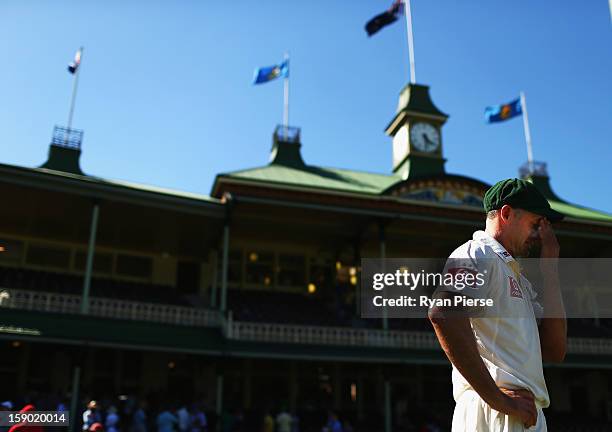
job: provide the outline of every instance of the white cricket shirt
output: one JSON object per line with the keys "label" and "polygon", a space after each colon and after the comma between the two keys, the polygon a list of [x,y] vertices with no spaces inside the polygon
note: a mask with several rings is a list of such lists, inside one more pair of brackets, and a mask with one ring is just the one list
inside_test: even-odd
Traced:
{"label": "white cricket shirt", "polygon": [[[534,395],[536,403],[541,408],[549,407],[550,402],[543,371],[540,342],[536,315],[540,316],[542,308],[535,300],[536,295],[528,280],[521,274],[519,282],[510,264],[514,259],[499,242],[483,231],[478,231],[473,234],[473,238],[458,248],[450,255],[448,259],[467,259],[481,271],[486,270],[488,275],[487,284],[477,290],[463,289],[462,294],[472,297],[493,299],[498,313],[495,317],[469,318],[474,333],[479,353],[496,384],[500,387],[529,389]],[[471,386],[453,365],[452,376],[454,398],[457,402],[465,390],[473,390]],[[451,287],[441,287],[440,290],[458,292]]]}

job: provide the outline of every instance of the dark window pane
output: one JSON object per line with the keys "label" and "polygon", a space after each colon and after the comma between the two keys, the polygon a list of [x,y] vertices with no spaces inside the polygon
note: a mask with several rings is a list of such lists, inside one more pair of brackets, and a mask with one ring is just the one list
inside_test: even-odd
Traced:
{"label": "dark window pane", "polygon": [[27,255],[27,263],[40,266],[62,268],[68,268],[70,259],[70,250],[64,248],[52,246],[33,245],[29,245]]}
{"label": "dark window pane", "polygon": [[305,267],[305,257],[297,255],[289,255],[281,254],[279,257],[279,263],[278,284],[281,286],[305,286],[305,276],[306,272]]}
{"label": "dark window pane", "polygon": [[252,284],[259,284],[267,286],[272,285],[273,279],[273,264],[274,258],[273,253],[268,252],[248,251],[246,257],[247,261],[246,268],[246,282]]}
{"label": "dark window pane", "polygon": [[117,255],[117,261],[116,272],[121,275],[145,278],[150,278],[152,274],[152,259],[149,257],[144,257],[128,255]]}
{"label": "dark window pane", "polygon": [[[108,253],[104,253],[94,252],[93,268],[93,272],[104,273],[108,274],[112,273],[112,266],[113,258],[112,254]],[[75,260],[74,265],[75,269],[83,271],[85,270],[87,254],[85,251],[78,251],[75,256]]]}

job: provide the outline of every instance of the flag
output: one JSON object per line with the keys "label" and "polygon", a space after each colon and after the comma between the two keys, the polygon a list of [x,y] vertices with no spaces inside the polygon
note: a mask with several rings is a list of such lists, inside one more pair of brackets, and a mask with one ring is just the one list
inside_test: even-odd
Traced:
{"label": "flag", "polygon": [[506,104],[501,105],[489,106],[485,108],[485,119],[487,123],[491,123],[500,122],[510,119],[517,116],[522,115],[522,108],[520,98],[510,102]]}
{"label": "flag", "polygon": [[281,76],[287,78],[289,77],[289,61],[285,60],[284,62],[278,65],[263,67],[256,69],[254,75],[253,84],[259,84],[268,82],[273,80]]}
{"label": "flag", "polygon": [[80,65],[81,59],[81,49],[79,49],[76,53],[73,62],[71,62],[68,66],[68,70],[71,74],[75,74],[77,70]]}
{"label": "flag", "polygon": [[365,29],[369,37],[376,33],[381,29],[386,26],[391,24],[397,20],[399,15],[403,13],[403,0],[395,0],[391,7],[386,11],[376,16],[367,22],[365,26]]}

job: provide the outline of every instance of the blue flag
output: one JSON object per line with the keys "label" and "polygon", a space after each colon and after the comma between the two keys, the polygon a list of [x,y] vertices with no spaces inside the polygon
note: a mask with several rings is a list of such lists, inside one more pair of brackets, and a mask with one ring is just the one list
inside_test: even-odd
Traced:
{"label": "blue flag", "polygon": [[487,123],[491,123],[500,122],[510,119],[517,116],[522,115],[522,108],[520,98],[506,104],[500,105],[490,106],[486,107],[485,112],[485,119]]}
{"label": "blue flag", "polygon": [[289,77],[289,61],[285,60],[284,62],[278,65],[263,67],[256,69],[254,75],[253,84],[259,84],[268,82],[273,80],[279,77]]}

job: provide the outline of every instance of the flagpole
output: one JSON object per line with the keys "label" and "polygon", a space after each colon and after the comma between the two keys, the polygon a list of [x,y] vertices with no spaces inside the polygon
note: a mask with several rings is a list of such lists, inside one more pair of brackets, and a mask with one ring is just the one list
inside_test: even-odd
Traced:
{"label": "flagpole", "polygon": [[525,95],[522,90],[520,93],[520,98],[521,106],[523,117],[524,130],[527,147],[528,159],[528,163],[530,174],[533,174],[533,155],[531,137],[529,126],[527,108],[526,100]]}
{"label": "flagpole", "polygon": [[409,52],[410,74],[410,83],[415,85],[416,81],[415,63],[414,54],[413,34],[412,25],[412,21],[410,4],[410,0],[403,0],[405,7],[405,14],[407,34]]}
{"label": "flagpole", "polygon": [[[284,96],[283,119],[284,133],[284,137],[286,140],[288,135],[289,117],[289,73],[287,73],[284,78]],[[284,61],[287,62],[289,61],[289,53],[285,51],[284,57]],[[286,67],[289,67],[288,63]]]}
{"label": "flagpole", "polygon": [[81,67],[80,63],[82,63],[83,55],[83,47],[80,47],[79,51],[80,53],[80,61],[76,69],[74,76],[73,83],[73,87],[71,100],[69,113],[67,127],[68,130],[65,136],[65,144],[67,144],[68,139],[71,129],[77,92],[78,86],[78,79]]}

